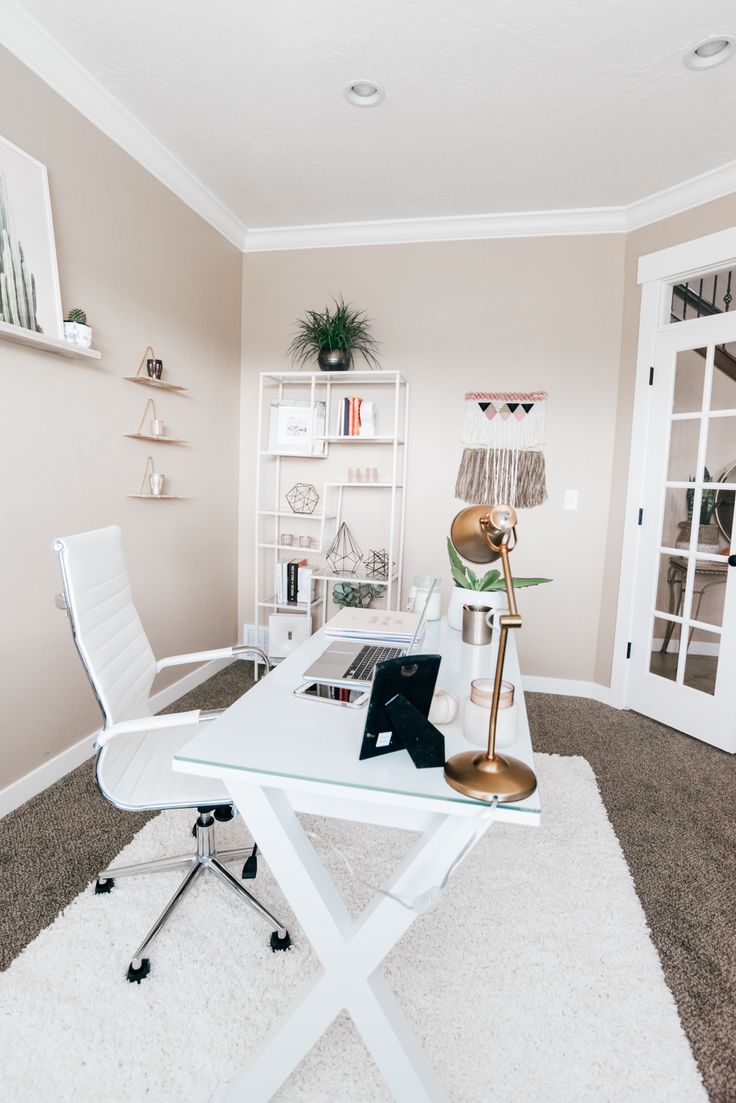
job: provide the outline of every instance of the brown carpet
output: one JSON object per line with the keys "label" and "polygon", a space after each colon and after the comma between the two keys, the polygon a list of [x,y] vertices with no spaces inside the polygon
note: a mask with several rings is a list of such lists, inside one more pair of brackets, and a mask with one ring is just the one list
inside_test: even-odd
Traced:
{"label": "brown carpet", "polygon": [[535,750],[584,756],[592,765],[610,818],[627,859],[670,988],[674,997],[712,1103],[736,1103],[736,763],[735,758],[632,712],[622,712],[589,700],[529,693],[527,703]]}
{"label": "brown carpet", "polygon": [[[586,700],[529,693],[527,703],[535,748],[543,752],[584,755],[595,770],[605,803],[633,875],[668,982],[713,1103],[736,1103],[736,924],[734,898],[736,883],[736,760],[636,714],[617,710]],[[4,968],[115,856],[150,816],[118,812],[104,801],[96,787],[91,763],[86,763],[0,822],[0,967]],[[226,706],[252,684],[252,665],[240,662],[232,665],[166,711]]]}

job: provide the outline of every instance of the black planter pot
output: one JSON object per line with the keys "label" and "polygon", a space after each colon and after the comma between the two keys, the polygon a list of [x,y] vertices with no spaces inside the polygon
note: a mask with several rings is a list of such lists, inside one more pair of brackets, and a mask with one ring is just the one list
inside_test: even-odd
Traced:
{"label": "black planter pot", "polygon": [[349,350],[339,349],[330,349],[324,348],[319,351],[318,356],[318,360],[319,366],[322,371],[346,371],[351,368],[352,360],[351,354]]}

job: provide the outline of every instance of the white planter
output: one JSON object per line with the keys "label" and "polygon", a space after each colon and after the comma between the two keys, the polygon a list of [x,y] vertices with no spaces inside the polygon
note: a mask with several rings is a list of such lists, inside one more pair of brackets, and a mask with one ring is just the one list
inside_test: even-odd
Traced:
{"label": "white planter", "polygon": [[462,630],[462,619],[463,605],[468,604],[487,607],[502,612],[508,611],[508,604],[505,590],[483,592],[454,586],[450,598],[447,614],[448,626],[456,630]]}
{"label": "white planter", "polygon": [[89,326],[76,322],[64,321],[64,332],[65,340],[69,343],[84,348],[90,348],[92,340],[92,330]]}

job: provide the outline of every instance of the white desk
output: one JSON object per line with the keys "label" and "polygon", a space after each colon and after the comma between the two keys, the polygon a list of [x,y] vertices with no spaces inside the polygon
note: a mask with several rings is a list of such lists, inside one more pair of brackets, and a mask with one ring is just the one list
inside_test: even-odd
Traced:
{"label": "white desk", "polygon": [[[354,710],[292,696],[305,671],[329,642],[321,630],[191,741],[175,756],[175,769],[222,778],[320,960],[322,969],[271,1032],[245,1068],[216,1098],[230,1102],[267,1103],[344,1007],[348,1010],[394,1096],[401,1103],[440,1103],[448,1098],[381,973],[379,965],[418,914],[389,897],[378,894],[357,921],[352,919],[294,813],[305,812],[423,832],[416,845],[383,889],[410,901],[437,885],[465,848],[476,843],[491,823],[488,806],[459,794],[445,783],[442,768],[416,770],[406,750],[361,762],[358,759],[367,709]],[[463,645],[459,632],[449,629],[444,621],[430,623],[421,651],[442,654],[438,685],[465,699],[471,678],[492,674],[496,648]],[[504,676],[517,686],[518,738],[510,753],[533,766],[533,757],[514,637],[510,636]],[[521,825],[538,825],[541,805],[537,793],[514,805],[499,805],[492,818]],[[461,714],[453,724],[442,726],[448,756],[470,747],[462,735]]]}

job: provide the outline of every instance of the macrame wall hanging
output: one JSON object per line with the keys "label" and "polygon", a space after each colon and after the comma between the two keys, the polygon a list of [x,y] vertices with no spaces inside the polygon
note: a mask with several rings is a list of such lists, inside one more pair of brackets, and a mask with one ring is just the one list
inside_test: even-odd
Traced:
{"label": "macrame wall hanging", "polygon": [[543,503],[547,498],[544,460],[546,391],[529,392],[468,392],[465,396],[465,417],[461,439],[465,446],[457,478],[455,491],[456,497],[470,504],[479,505],[505,503],[517,508],[529,508]]}

